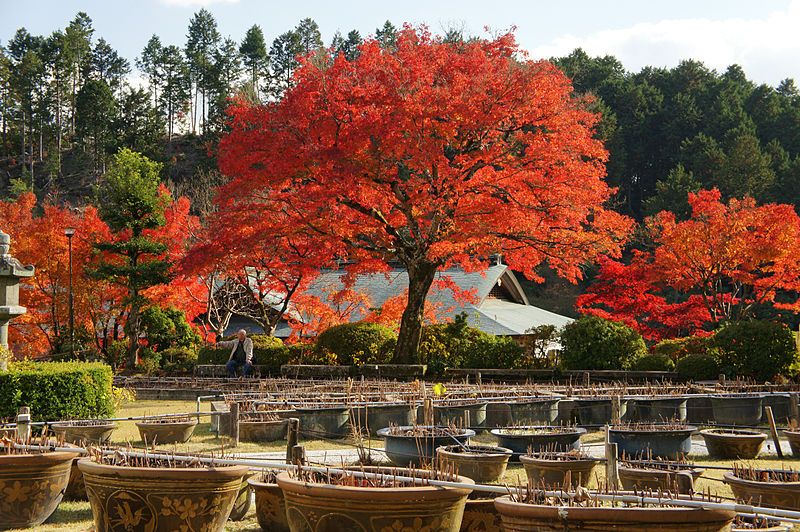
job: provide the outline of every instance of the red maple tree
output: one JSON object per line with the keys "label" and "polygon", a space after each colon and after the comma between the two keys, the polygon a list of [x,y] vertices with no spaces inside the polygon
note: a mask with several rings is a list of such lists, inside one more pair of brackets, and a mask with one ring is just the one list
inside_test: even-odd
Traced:
{"label": "red maple tree", "polygon": [[[511,34],[467,43],[449,43],[431,35],[426,28],[404,27],[391,51],[372,38],[363,43],[356,59],[306,57],[295,73],[295,85],[278,101],[258,107],[243,101],[230,107],[231,131],[220,143],[220,168],[234,180],[223,189],[221,200],[255,207],[264,201],[282,206],[288,228],[301,228],[313,237],[313,245],[361,271],[387,271],[391,265],[402,264],[409,274],[408,302],[402,314],[395,362],[415,361],[426,298],[437,271],[454,265],[473,270],[486,266],[490,255],[501,253],[512,267],[536,279],[535,268],[544,261],[569,280],[580,278],[582,264],[604,253],[617,254],[631,221],[602,207],[613,192],[603,179],[607,153],[591,129],[599,118],[573,95],[568,78],[548,61],[527,61]],[[266,220],[254,220],[254,231],[271,224]]]}
{"label": "red maple tree", "polygon": [[721,201],[719,191],[714,189],[688,195],[692,213],[690,220],[677,222],[673,213],[664,211],[646,221],[645,232],[654,244],[653,250],[636,252],[628,265],[607,259],[602,260],[597,282],[576,303],[582,312],[619,320],[637,328],[646,337],[656,339],[684,334],[702,334],[724,322],[736,322],[751,317],[755,305],[766,304],[795,311],[800,310],[800,301],[776,302],[778,292],[792,293],[800,289],[800,259],[796,251],[800,245],[800,219],[790,205],[771,204],[758,206],[752,198],[731,199],[727,204]]}

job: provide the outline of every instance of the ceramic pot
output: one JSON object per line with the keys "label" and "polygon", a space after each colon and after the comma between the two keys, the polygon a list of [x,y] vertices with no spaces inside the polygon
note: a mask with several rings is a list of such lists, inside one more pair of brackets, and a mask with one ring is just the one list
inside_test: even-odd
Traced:
{"label": "ceramic pot", "polygon": [[463,519],[461,525],[460,532],[502,532],[501,518],[494,505],[494,498],[480,499],[476,499],[468,498],[466,502]]}
{"label": "ceramic pot", "polygon": [[83,475],[97,530],[113,532],[134,530],[139,531],[170,532],[183,529],[222,532],[241,488],[242,479],[249,470],[248,466],[227,466],[196,468],[147,468],[118,466],[96,463],[84,457],[78,464]]}
{"label": "ceramic pot", "polygon": [[637,420],[648,422],[666,422],[672,420],[680,422],[685,422],[687,418],[687,398],[683,397],[656,397],[652,398],[639,398],[634,400],[635,410],[635,416]]}
{"label": "ceramic pot", "polygon": [[[651,490],[655,492],[660,490],[664,492],[669,491],[686,494],[693,490],[694,482],[704,473],[704,469],[690,467],[670,470],[653,468],[648,468],[645,464],[641,467],[635,467],[621,463],[618,466],[618,474],[620,482],[624,490]],[[691,476],[691,483],[680,478],[679,473],[688,472]]]}
{"label": "ceramic pot", "polygon": [[248,473],[243,477],[239,492],[234,502],[233,507],[229,516],[229,520],[234,521],[239,521],[243,519],[249,510],[251,503],[251,490],[248,481],[250,477],[254,476],[254,473]]}
{"label": "ceramic pot", "polygon": [[570,453],[547,453],[540,457],[533,455],[523,455],[519,457],[524,467],[529,483],[533,486],[539,487],[543,484],[547,486],[563,486],[568,471],[570,476],[570,485],[586,486],[591,478],[593,469],[601,460]]}
{"label": "ceramic pot", "polygon": [[754,517],[750,517],[738,516],[734,522],[730,532],[750,532],[756,530],[760,532],[787,532],[793,528],[792,523],[784,523],[775,519],[770,519],[762,516]]}
{"label": "ceramic pot", "polygon": [[109,442],[112,432],[118,428],[118,423],[114,422],[106,422],[99,419],[97,424],[73,424],[69,422],[56,423],[49,425],[58,438],[63,437],[65,442],[76,444],[86,443],[95,444],[105,444]]}
{"label": "ceramic pot", "polygon": [[286,438],[288,419],[281,419],[277,420],[267,420],[261,421],[257,420],[239,421],[239,437],[241,441],[256,442],[269,442],[282,440]]}
{"label": "ceramic pot", "polygon": [[139,431],[141,439],[148,444],[154,443],[159,444],[185,443],[189,441],[198,423],[197,419],[193,419],[188,421],[172,422],[161,422],[139,421],[135,423]]}
{"label": "ceramic pot", "polygon": [[451,425],[458,426],[466,426],[464,423],[464,413],[469,411],[469,428],[479,432],[485,429],[486,419],[486,411],[488,402],[482,402],[478,403],[456,404],[441,403],[433,405],[438,425],[446,426]]}
{"label": "ceramic pot", "polygon": [[442,466],[448,471],[451,466],[457,474],[471,479],[477,483],[489,483],[497,481],[505,473],[509,459],[512,454],[511,450],[506,448],[484,445],[468,445],[465,449],[458,445],[451,445],[437,448],[437,455]]}
{"label": "ceramic pot", "polygon": [[723,477],[723,481],[730,487],[737,501],[748,504],[752,503],[760,506],[775,507],[796,510],[800,510],[800,482],[755,481],[740,479],[731,472],[726,472]]}
{"label": "ceramic pot", "polygon": [[379,429],[392,426],[406,426],[414,424],[416,417],[416,411],[413,405],[406,403],[396,403],[392,404],[378,404],[355,407],[351,408],[351,424],[358,427],[364,431],[368,430],[370,435],[376,436]]}
{"label": "ceramic pot", "polygon": [[[474,431],[467,429],[457,429],[453,432],[449,429],[423,426],[404,426],[400,427],[386,428],[378,430],[378,435],[384,439],[384,449],[387,456],[392,463],[402,467],[419,466],[423,463],[430,463],[435,456],[437,448],[459,442],[466,445],[470,437],[476,435]],[[436,435],[430,436],[413,436],[405,435],[404,431],[421,430],[434,430],[438,431]],[[445,430],[447,434],[438,434]]]}
{"label": "ceramic pot", "polygon": [[716,458],[733,459],[753,459],[757,457],[761,449],[763,443],[767,438],[766,434],[754,430],[730,429],[707,429],[700,432],[705,442],[709,456]]}
{"label": "ceramic pot", "polygon": [[297,408],[296,412],[300,422],[300,432],[302,436],[308,439],[329,438],[340,438],[345,437],[349,431],[350,406],[334,406],[332,407],[313,407]]}
{"label": "ceramic pot", "polygon": [[74,501],[88,501],[87,497],[83,477],[78,466],[78,462],[81,457],[79,456],[74,458],[70,470],[69,480],[63,496],[63,500]]}
{"label": "ceramic pot", "polygon": [[286,515],[286,510],[283,493],[278,484],[259,482],[255,477],[247,480],[254,493],[255,499],[257,520],[263,531],[285,532],[289,532],[290,530]]}
{"label": "ceramic pot", "polygon": [[[530,448],[530,453],[553,452],[563,452],[580,449],[580,436],[586,433],[586,429],[575,427],[571,428],[538,426],[520,427],[512,429],[494,429],[490,433],[498,438],[498,446],[511,449],[514,453],[511,460],[518,461],[520,455],[527,454]],[[551,432],[546,431],[552,428]]]}
{"label": "ceramic pot", "polygon": [[783,430],[783,432],[790,444],[792,455],[796,458],[800,457],[800,431]]}
{"label": "ceramic pot", "polygon": [[715,423],[722,425],[730,425],[751,426],[758,425],[762,417],[763,396],[759,395],[729,396],[722,395],[711,397],[711,401]]}
{"label": "ceramic pot", "polygon": [[[604,425],[611,422],[612,411],[611,398],[574,398],[574,411],[577,411],[578,420],[581,425],[598,426]],[[626,417],[628,401],[625,398],[620,401],[620,420]]]}
{"label": "ceramic pot", "polygon": [[558,416],[558,406],[561,398],[549,398],[543,399],[525,400],[508,403],[510,414],[510,420],[512,425],[529,425],[542,424],[549,425],[555,422]]}
{"label": "ceramic pot", "polygon": [[[402,531],[458,532],[461,526],[466,500],[472,489],[466,488],[427,486],[415,486],[392,488],[379,488],[368,486],[341,486],[307,482],[290,478],[288,473],[279,473],[276,481],[283,491],[290,530],[294,532],[327,532],[352,531],[369,532]],[[411,474],[408,470],[394,470],[383,468],[364,468],[368,471],[404,474]],[[454,476],[454,482],[469,483],[470,479]],[[424,472],[416,471],[417,476]]]}
{"label": "ceramic pot", "polygon": [[640,532],[647,531],[670,532],[727,532],[736,515],[736,511],[699,508],[605,507],[569,507],[547,506],[514,502],[507,495],[495,499],[495,506],[501,515],[504,532],[578,531],[585,532]]}
{"label": "ceramic pot", "polygon": [[0,529],[28,528],[40,525],[54,512],[62,499],[62,495],[68,484],[72,462],[78,456],[78,452],[59,451],[39,454],[11,455],[0,455],[0,520]]}
{"label": "ceramic pot", "polygon": [[666,459],[676,460],[684,455],[688,455],[691,451],[691,436],[696,431],[696,427],[690,426],[680,429],[665,428],[661,431],[656,424],[652,430],[643,427],[629,428],[609,428],[609,442],[617,444],[619,455],[626,455],[631,458],[646,457],[658,457]]}

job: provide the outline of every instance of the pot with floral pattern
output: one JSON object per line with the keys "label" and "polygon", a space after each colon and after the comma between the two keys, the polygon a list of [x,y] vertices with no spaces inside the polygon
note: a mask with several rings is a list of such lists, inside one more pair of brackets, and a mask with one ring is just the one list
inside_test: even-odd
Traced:
{"label": "pot with floral pattern", "polygon": [[419,482],[432,478],[466,484],[472,481],[467,478],[440,472],[372,467],[364,467],[367,479],[358,476],[361,470],[330,475],[301,473],[298,478],[286,472],[277,475],[277,482],[284,494],[287,518],[291,532],[336,532],[340,531],[385,532],[409,531],[422,532],[459,532],[461,525],[467,496],[472,492],[471,488],[431,486],[403,480],[397,477],[415,477]]}
{"label": "pot with floral pattern", "polygon": [[0,530],[32,527],[40,525],[53,513],[62,499],[63,493],[67,486],[73,459],[78,456],[78,452],[64,451],[57,451],[33,454],[0,454],[0,520]]}
{"label": "pot with floral pattern", "polygon": [[160,463],[150,463],[148,467],[132,467],[114,464],[113,457],[98,462],[88,458],[80,460],[78,464],[83,476],[97,531],[136,531],[169,532],[183,530],[201,530],[205,532],[221,532],[224,528],[241,488],[243,476],[250,470],[247,466],[230,466],[208,467],[197,463],[192,467],[165,467]]}
{"label": "pot with floral pattern", "polygon": [[262,530],[277,532],[289,532],[290,530],[286,514],[286,510],[283,493],[281,489],[276,482],[276,475],[271,472],[266,472],[265,474],[250,478],[248,482],[255,495],[256,514],[258,523]]}

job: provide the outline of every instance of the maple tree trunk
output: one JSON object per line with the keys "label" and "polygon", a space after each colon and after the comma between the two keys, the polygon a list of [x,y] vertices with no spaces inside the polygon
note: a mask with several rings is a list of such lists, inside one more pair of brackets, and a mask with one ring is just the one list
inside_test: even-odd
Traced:
{"label": "maple tree trunk", "polygon": [[435,276],[437,269],[437,265],[429,262],[422,262],[408,265],[409,284],[408,293],[408,303],[402,315],[396,348],[393,363],[412,364],[418,362],[418,352],[421,336],[426,298]]}

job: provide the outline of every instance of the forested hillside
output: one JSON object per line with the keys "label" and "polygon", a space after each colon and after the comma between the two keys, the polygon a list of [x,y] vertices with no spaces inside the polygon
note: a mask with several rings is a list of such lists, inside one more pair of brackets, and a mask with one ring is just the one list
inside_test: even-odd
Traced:
{"label": "forested hillside", "polygon": [[[164,163],[162,179],[189,196],[223,181],[216,171],[215,146],[223,128],[228,98],[234,95],[253,101],[273,101],[291,84],[298,56],[330,50],[352,59],[362,38],[358,31],[337,32],[331,43],[323,43],[319,28],[311,18],[278,36],[265,36],[257,24],[238,36],[221,36],[211,12],[199,10],[188,23],[186,42],[170,44],[153,35],[137,58],[122,58],[105,38],[95,32],[88,14],[80,12],[66,27],[47,36],[32,35],[22,27],[0,48],[0,105],[2,136],[0,151],[0,186],[5,197],[15,197],[28,189],[50,202],[87,203],[92,186],[105,170],[110,156],[124,146]],[[749,195],[761,202],[800,203],[800,95],[792,79],[786,79],[777,87],[754,84],[736,64],[720,74],[689,58],[673,69],[650,67],[631,73],[613,56],[591,58],[580,49],[566,57],[551,59],[572,78],[577,94],[597,98],[587,104],[604,115],[596,136],[605,139],[610,155],[607,167],[609,184],[620,188],[612,207],[639,220],[665,209],[684,217],[688,214],[687,193],[710,187],[720,188],[724,198]],[[379,40],[391,47],[397,29],[389,22],[374,31]],[[205,194],[193,200],[194,210],[202,214],[211,199]],[[473,38],[452,30],[443,37],[452,42]]]}

